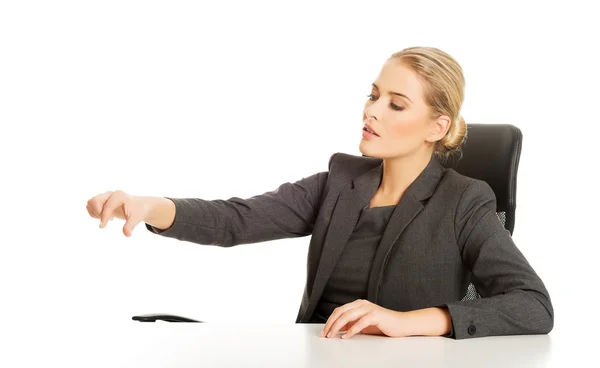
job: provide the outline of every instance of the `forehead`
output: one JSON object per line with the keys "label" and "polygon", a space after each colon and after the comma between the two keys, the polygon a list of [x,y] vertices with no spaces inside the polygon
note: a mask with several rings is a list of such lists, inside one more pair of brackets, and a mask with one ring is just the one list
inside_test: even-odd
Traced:
{"label": "forehead", "polygon": [[396,92],[407,95],[413,101],[422,95],[422,85],[416,73],[397,59],[389,59],[383,66],[375,82],[381,93]]}

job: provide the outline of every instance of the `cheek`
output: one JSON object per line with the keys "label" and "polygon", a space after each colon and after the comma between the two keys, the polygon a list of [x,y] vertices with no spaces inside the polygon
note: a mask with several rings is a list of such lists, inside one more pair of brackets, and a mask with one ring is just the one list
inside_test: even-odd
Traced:
{"label": "cheek", "polygon": [[414,139],[421,138],[423,134],[423,125],[422,120],[410,117],[405,118],[401,119],[396,118],[390,126],[393,135],[395,139],[409,140]]}

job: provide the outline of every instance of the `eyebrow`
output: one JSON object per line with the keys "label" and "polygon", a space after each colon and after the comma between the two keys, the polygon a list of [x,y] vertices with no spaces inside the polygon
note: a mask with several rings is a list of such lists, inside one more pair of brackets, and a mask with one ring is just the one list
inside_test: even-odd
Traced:
{"label": "eyebrow", "polygon": [[[390,91],[390,93],[395,95],[403,97],[410,101],[412,104],[412,100],[407,96],[403,94],[396,92]],[[380,88],[374,83],[372,83],[372,86],[378,89]]]}

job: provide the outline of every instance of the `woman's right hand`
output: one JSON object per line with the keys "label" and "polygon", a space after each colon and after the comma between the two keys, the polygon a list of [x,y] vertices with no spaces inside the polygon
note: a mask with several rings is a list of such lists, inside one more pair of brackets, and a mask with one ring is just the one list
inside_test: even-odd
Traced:
{"label": "woman's right hand", "polygon": [[120,190],[102,193],[95,196],[88,200],[86,208],[89,214],[92,218],[100,219],[100,228],[104,228],[109,220],[111,220],[115,217],[126,221],[123,227],[123,232],[126,237],[131,236],[133,229],[141,222],[145,220],[149,212],[149,204],[144,197],[132,196]]}

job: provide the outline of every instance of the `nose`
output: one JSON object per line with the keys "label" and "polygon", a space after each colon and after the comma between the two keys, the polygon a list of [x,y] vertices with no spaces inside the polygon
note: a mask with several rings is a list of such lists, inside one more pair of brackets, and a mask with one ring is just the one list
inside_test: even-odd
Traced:
{"label": "nose", "polygon": [[377,99],[379,100],[373,102],[369,105],[365,107],[364,111],[365,119],[368,120],[380,120],[382,111],[382,108],[383,104],[379,102],[383,99]]}
{"label": "nose", "polygon": [[372,115],[370,115],[367,113],[365,113],[365,122],[375,121],[378,120],[377,118]]}

